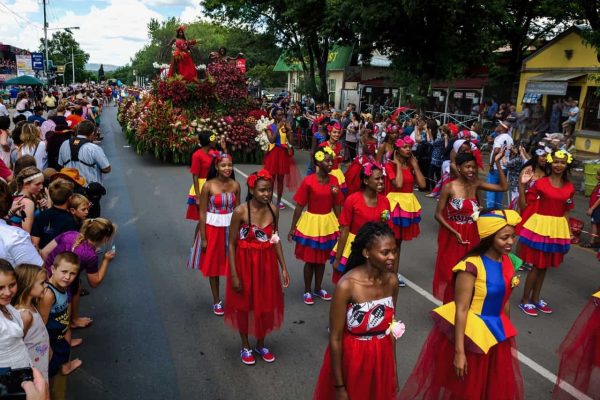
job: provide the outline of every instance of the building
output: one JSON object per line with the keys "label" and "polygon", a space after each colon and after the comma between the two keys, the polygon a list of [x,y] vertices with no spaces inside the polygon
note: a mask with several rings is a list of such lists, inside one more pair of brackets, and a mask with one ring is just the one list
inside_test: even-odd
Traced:
{"label": "building", "polygon": [[597,50],[584,42],[582,34],[584,28],[575,25],[560,34],[525,59],[522,64],[517,101],[519,112],[524,104],[541,102],[545,111],[545,117],[549,120],[553,102],[571,98],[579,101],[580,113],[576,128],[576,150],[600,154],[600,96],[598,74],[600,70],[600,59]]}

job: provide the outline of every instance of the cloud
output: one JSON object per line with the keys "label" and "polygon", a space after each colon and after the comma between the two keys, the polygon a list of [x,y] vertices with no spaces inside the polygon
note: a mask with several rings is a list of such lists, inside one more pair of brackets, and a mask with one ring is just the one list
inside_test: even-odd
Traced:
{"label": "cloud", "polygon": [[199,2],[186,6],[181,13],[179,19],[184,23],[188,23],[193,22],[199,20],[208,20],[205,16],[205,10],[203,6],[201,6]]}
{"label": "cloud", "polygon": [[193,2],[195,1],[187,0],[147,0],[145,3],[149,5],[154,7],[167,6],[187,6],[195,3]]}

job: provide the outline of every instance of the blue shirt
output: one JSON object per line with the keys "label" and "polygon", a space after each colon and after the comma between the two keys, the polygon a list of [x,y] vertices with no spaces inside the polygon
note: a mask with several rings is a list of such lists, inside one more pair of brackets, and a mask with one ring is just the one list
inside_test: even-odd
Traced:
{"label": "blue shirt", "polygon": [[31,115],[27,120],[27,122],[32,123],[36,122],[35,121],[39,122],[39,126],[40,125],[47,120],[40,116],[33,114],[35,115]]}

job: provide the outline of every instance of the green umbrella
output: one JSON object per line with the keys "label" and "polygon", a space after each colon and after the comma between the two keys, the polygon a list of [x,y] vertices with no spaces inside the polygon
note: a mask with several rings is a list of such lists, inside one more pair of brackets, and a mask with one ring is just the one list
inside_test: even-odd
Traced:
{"label": "green umbrella", "polygon": [[44,82],[32,76],[24,75],[22,76],[16,77],[8,80],[3,83],[6,85],[24,85],[29,86],[40,85],[44,85]]}

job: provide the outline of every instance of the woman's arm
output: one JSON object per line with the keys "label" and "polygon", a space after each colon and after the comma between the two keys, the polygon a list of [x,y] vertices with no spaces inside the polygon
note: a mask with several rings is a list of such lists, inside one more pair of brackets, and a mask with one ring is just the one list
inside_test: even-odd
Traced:
{"label": "woman's arm", "polygon": [[202,250],[205,250],[207,245],[206,232],[206,217],[208,198],[210,191],[210,186],[211,186],[210,182],[206,182],[201,191],[199,206],[199,223],[198,221],[199,229],[199,234],[200,232]]}
{"label": "woman's arm", "polygon": [[502,168],[501,168],[499,160],[503,157],[503,151],[496,154],[494,161],[496,168],[498,172],[499,176],[499,184],[494,184],[478,180],[477,190],[483,190],[497,192],[503,192],[508,190],[509,185],[505,174]]}
{"label": "woman's arm", "polygon": [[239,232],[242,220],[242,216],[246,211],[246,207],[250,207],[247,203],[245,207],[244,205],[239,206],[234,210],[229,230],[228,247],[228,251],[229,273],[230,275],[232,288],[238,293],[242,291],[242,287],[237,273],[235,256],[236,256],[237,243],[239,239]]}
{"label": "woman's arm", "polygon": [[55,301],[55,297],[53,291],[48,288],[45,290],[43,295],[38,304],[37,308],[44,323],[47,324],[48,322],[50,311]]}
{"label": "woman's arm", "polygon": [[241,187],[239,183],[235,182],[235,186],[234,193],[235,197],[234,208],[240,205],[241,195]]}
{"label": "woman's arm", "polygon": [[349,226],[340,226],[340,237],[338,240],[335,260],[332,265],[333,269],[337,271],[339,270],[339,266],[347,241],[349,233]]}
{"label": "woman's arm", "polygon": [[23,331],[24,333],[23,338],[25,338],[31,326],[32,326],[33,318],[31,311],[27,309],[24,309],[19,311],[19,313],[23,322]]}
{"label": "woman's arm", "polygon": [[410,159],[409,160],[414,172],[416,181],[420,189],[424,189],[426,186],[426,180],[419,167],[417,159],[413,156],[412,155]]}
{"label": "woman's arm", "polygon": [[[290,279],[285,260],[284,255],[282,248],[281,241],[278,241],[275,245],[275,250],[277,259],[282,271],[283,288],[289,287]],[[275,208],[273,211],[277,219],[279,219],[279,210]],[[272,207],[271,205],[268,206]]]}
{"label": "woman's arm", "polygon": [[351,281],[347,279],[343,279],[338,284],[335,289],[331,306],[329,319],[330,335],[329,340],[331,359],[331,368],[336,394],[336,398],[347,398],[346,383],[344,379],[342,366],[343,352],[343,348],[342,341],[345,328],[347,307],[351,300],[352,285]]}
{"label": "woman's arm", "polygon": [[24,207],[23,209],[26,215],[22,222],[22,229],[29,233],[31,233],[34,218],[35,208],[35,204],[29,198],[24,198],[23,201]]}
{"label": "woman's arm", "polygon": [[293,216],[292,221],[288,235],[288,242],[292,242],[293,235],[295,231],[297,223],[301,215],[304,208],[305,207],[299,204],[297,202],[296,205]]}
{"label": "woman's arm", "polygon": [[465,331],[468,311],[470,307],[475,280],[475,276],[470,273],[460,271],[456,277],[455,286],[455,303],[456,307],[455,316],[455,350],[454,365],[456,374],[458,378],[463,379],[467,375],[468,371],[464,342]]}
{"label": "woman's arm", "polygon": [[89,284],[92,288],[96,288],[101,284],[105,277],[107,272],[108,266],[116,256],[116,252],[111,250],[105,253],[99,267],[98,271],[95,273],[87,273],[87,280]]}
{"label": "woman's arm", "polygon": [[57,247],[57,243],[56,240],[51,240],[40,252],[40,254],[43,260],[45,261],[50,253]]}
{"label": "woman's arm", "polygon": [[396,153],[395,151],[394,153],[394,157],[392,161],[396,169],[396,174],[395,178],[391,181],[392,185],[393,186],[398,189],[402,187],[403,183],[403,179],[402,166],[400,162]]}
{"label": "woman's arm", "polygon": [[200,198],[200,190],[198,180],[200,179],[198,175],[193,174],[192,176],[193,182],[194,192],[196,196],[196,203],[199,208]]}

